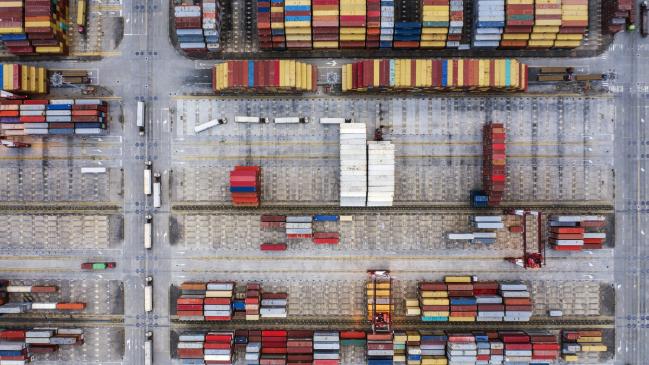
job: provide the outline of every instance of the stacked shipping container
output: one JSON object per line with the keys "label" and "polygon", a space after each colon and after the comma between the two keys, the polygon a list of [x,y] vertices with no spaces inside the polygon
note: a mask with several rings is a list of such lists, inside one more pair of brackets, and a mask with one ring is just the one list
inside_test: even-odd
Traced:
{"label": "stacked shipping container", "polygon": [[634,24],[635,20],[635,1],[631,0],[604,0],[602,3],[602,13],[603,29],[609,33],[616,33],[622,31],[629,25]]}
{"label": "stacked shipping container", "polygon": [[535,24],[528,43],[528,48],[549,48],[553,46],[561,24],[561,4],[562,0],[536,0],[535,5]]}
{"label": "stacked shipping container", "polygon": [[16,64],[2,64],[0,68],[0,80],[2,80],[2,90],[17,93],[40,94],[46,94],[48,91],[48,85],[47,70],[43,67],[39,67]]}
{"label": "stacked shipping container", "polygon": [[286,229],[287,239],[311,239],[313,236],[313,231],[312,222],[313,218],[310,216],[286,216]]}
{"label": "stacked shipping container", "polygon": [[505,143],[506,135],[503,123],[486,123],[483,129],[483,189],[488,198],[488,205],[492,207],[500,205],[506,183],[506,145]]}
{"label": "stacked shipping container", "polygon": [[314,335],[313,331],[305,330],[295,330],[287,332],[287,364],[312,364],[314,356],[313,357],[315,343],[314,342]]}
{"label": "stacked shipping container", "polygon": [[505,23],[505,13],[504,4],[505,0],[477,0],[476,3],[477,16],[475,20],[473,43],[473,47],[486,47],[495,48],[499,46]]}
{"label": "stacked shipping container", "polygon": [[287,316],[288,294],[284,292],[272,293],[267,293],[263,292],[265,293],[261,293],[261,297],[260,312],[261,318],[286,318]]}
{"label": "stacked shipping container", "polygon": [[367,201],[367,206],[392,206],[394,198],[395,172],[395,147],[393,143],[389,141],[367,141],[368,168]]}
{"label": "stacked shipping container", "polygon": [[392,365],[394,355],[393,338],[393,333],[367,333],[367,365]]}
{"label": "stacked shipping container", "polygon": [[500,45],[501,48],[516,48],[518,49],[527,47],[528,42],[535,22],[534,15],[534,0],[506,0],[505,9],[506,16],[505,19],[505,26]]}
{"label": "stacked shipping container", "polygon": [[602,330],[577,330],[573,331],[563,331],[562,336],[562,343],[561,352],[563,360],[567,362],[580,362],[579,354],[587,355],[585,353],[596,352],[605,352],[608,350],[607,346],[602,343],[603,335]]}
{"label": "stacked shipping container", "polygon": [[447,365],[447,359],[445,355],[445,349],[448,338],[444,332],[434,332],[432,333],[422,333],[421,338],[420,347],[422,355],[422,365]]}
{"label": "stacked shipping container", "polygon": [[10,136],[29,135],[87,135],[102,134],[107,127],[108,106],[106,102],[96,99],[65,99],[35,100],[0,100],[0,135]]}
{"label": "stacked shipping container", "polygon": [[0,4],[0,37],[7,51],[15,55],[54,54],[66,54],[68,50],[66,37],[68,12],[67,1],[55,0],[17,0],[13,1],[3,0]]}
{"label": "stacked shipping container", "polygon": [[212,87],[215,92],[243,92],[247,91],[262,92],[307,91],[315,91],[317,87],[317,72],[315,66],[294,60],[259,60],[251,61],[228,61],[213,66]]}
{"label": "stacked shipping container", "polygon": [[366,60],[344,65],[342,69],[342,91],[381,91],[385,90],[400,91],[499,91],[527,91],[527,66],[512,59],[489,60],[473,59],[438,60],[424,59],[384,59],[382,60]]}
{"label": "stacked shipping container", "polygon": [[257,166],[236,166],[234,170],[230,172],[230,193],[231,191],[233,205],[237,206],[256,207],[260,206],[261,196],[261,168]]}
{"label": "stacked shipping container", "polygon": [[313,365],[340,365],[340,334],[336,331],[316,331],[313,336]]}
{"label": "stacked shipping container", "polygon": [[33,360],[35,355],[51,353],[72,345],[82,345],[84,342],[83,330],[79,328],[35,328],[33,329],[4,329],[0,330],[0,363],[11,365],[20,365],[29,363]]}
{"label": "stacked shipping container", "polygon": [[366,125],[363,123],[345,123],[340,125],[340,206],[365,206],[367,195],[367,168]]}
{"label": "stacked shipping container", "polygon": [[421,36],[422,18],[420,1],[402,0],[394,0],[395,7],[394,12],[394,16],[395,20],[394,25],[394,33],[393,48],[419,48]]}
{"label": "stacked shipping container", "polygon": [[232,319],[232,305],[234,289],[234,282],[215,282],[201,283],[189,282],[180,284],[181,294],[176,303],[176,310],[179,317],[184,320],[228,321]]}
{"label": "stacked shipping container", "polygon": [[[58,292],[58,287],[53,285],[12,285],[7,281],[0,281],[0,314],[17,314],[41,310],[64,311],[83,311],[86,307],[86,303],[80,302],[40,302],[41,296],[46,296],[47,300],[51,299],[48,294],[54,294]],[[22,301],[24,295],[31,297],[29,301]]]}
{"label": "stacked shipping container", "polygon": [[606,233],[597,231],[606,225],[605,216],[552,216],[550,220],[550,236],[549,241],[551,245],[555,250],[568,251],[579,251],[583,249],[602,249],[606,237]]}
{"label": "stacked shipping container", "polygon": [[365,44],[366,28],[367,24],[366,15],[366,0],[340,0],[340,40],[339,44],[340,48],[364,48]]}
{"label": "stacked shipping container", "polygon": [[313,32],[312,38],[313,42],[313,48],[332,48],[337,49],[339,46],[339,0],[312,0],[313,14],[313,20],[312,24]]}
{"label": "stacked shipping container", "polygon": [[258,283],[250,283],[246,285],[245,300],[245,320],[260,320],[261,289],[261,285]]}
{"label": "stacked shipping container", "polygon": [[183,364],[211,364],[232,365],[233,361],[233,343],[234,333],[230,331],[223,331],[219,332],[210,332],[206,333],[194,332],[187,332],[180,335],[177,350],[178,357],[183,360]]}
{"label": "stacked shipping container", "polygon": [[406,365],[406,344],[408,341],[408,334],[404,331],[393,331],[393,352],[392,365]]}
{"label": "stacked shipping container", "polygon": [[288,331],[284,330],[261,330],[261,349],[260,364],[286,364],[287,358],[287,351]]}
{"label": "stacked shipping container", "polygon": [[392,302],[392,292],[391,279],[387,278],[377,277],[375,281],[368,281],[366,284],[367,310],[367,319],[372,322],[377,316],[381,316],[383,322],[390,323],[394,309],[394,305]]}
{"label": "stacked shipping container", "polygon": [[562,0],[561,7],[561,25],[555,41],[554,46],[558,48],[577,48],[581,43],[588,26],[588,0]]}
{"label": "stacked shipping container", "polygon": [[285,5],[284,9],[285,19],[286,44],[287,48],[296,49],[305,48],[309,49],[312,45],[312,40],[311,35],[312,31],[311,26],[312,17],[311,8],[311,0],[285,0]]}
{"label": "stacked shipping container", "polygon": [[478,321],[528,321],[532,313],[532,305],[527,286],[521,283],[474,282],[470,276],[446,277],[444,282],[422,282],[418,283],[420,309],[422,321],[430,322],[439,321],[471,322]]}
{"label": "stacked shipping container", "polygon": [[222,11],[219,0],[203,0],[201,1],[190,1],[186,4],[180,5],[174,7],[174,22],[176,30],[176,36],[179,42],[179,47],[186,52],[203,52],[207,51],[214,52],[220,50],[220,42]]}
{"label": "stacked shipping container", "polygon": [[451,16],[450,6],[451,0],[422,0],[422,32],[420,44],[421,48],[443,48],[446,44],[448,35]]}

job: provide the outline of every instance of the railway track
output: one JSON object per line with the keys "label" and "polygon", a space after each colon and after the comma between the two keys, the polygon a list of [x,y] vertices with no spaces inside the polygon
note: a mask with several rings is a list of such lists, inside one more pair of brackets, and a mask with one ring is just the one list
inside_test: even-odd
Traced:
{"label": "railway track", "polygon": [[[480,330],[531,329],[584,329],[588,328],[597,329],[615,328],[615,318],[602,316],[588,319],[571,318],[553,319],[539,319],[526,322],[473,322],[467,323],[455,322],[423,322],[418,319],[396,318],[393,322],[393,328],[401,330],[425,330],[429,329],[444,330]],[[171,316],[171,328],[176,329],[203,329],[207,328],[214,329],[258,329],[262,328],[303,329],[371,330],[370,324],[363,318],[340,319],[336,318],[297,318],[255,321],[235,320],[225,322],[203,321],[187,321],[181,320],[176,316]]]}
{"label": "railway track", "polygon": [[124,315],[107,315],[85,314],[64,314],[60,313],[42,314],[27,313],[19,316],[6,315],[0,316],[0,327],[13,326],[43,326],[45,322],[49,325],[59,325],[91,327],[112,327],[124,325]]}
{"label": "railway track", "polygon": [[[310,214],[366,214],[389,213],[408,213],[419,214],[423,212],[440,213],[472,214],[479,210],[462,203],[430,204],[423,203],[419,204],[401,205],[389,207],[341,207],[333,204],[329,205],[305,205],[301,206],[291,205],[283,205],[279,203],[269,205],[265,203],[262,208],[252,209],[223,204],[198,203],[192,204],[181,203],[172,205],[172,209],[175,213],[190,212],[211,212],[220,211],[254,215],[265,214],[285,214],[289,213]],[[479,209],[480,214],[501,214],[504,208],[525,208],[542,210],[546,214],[555,214],[568,213],[577,211],[595,214],[614,214],[614,205],[603,202],[595,203],[587,203],[582,205],[570,204],[565,205],[553,203],[526,202],[518,203],[505,202],[497,209]]]}
{"label": "railway track", "polygon": [[73,202],[57,202],[53,203],[40,203],[36,204],[24,203],[10,203],[0,204],[0,212],[23,213],[47,213],[51,212],[60,213],[77,213],[81,212],[86,213],[100,213],[104,214],[109,213],[118,213],[121,209],[118,203],[111,202],[107,203],[95,203]]}

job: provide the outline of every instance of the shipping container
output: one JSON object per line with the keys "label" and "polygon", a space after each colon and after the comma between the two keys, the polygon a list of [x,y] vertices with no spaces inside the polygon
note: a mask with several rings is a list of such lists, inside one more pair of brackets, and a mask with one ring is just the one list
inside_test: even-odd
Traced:
{"label": "shipping container", "polygon": [[152,216],[150,215],[146,215],[145,217],[144,230],[144,245],[145,249],[151,249],[152,247]]}
{"label": "shipping container", "polygon": [[339,131],[340,133],[340,206],[365,206],[367,199],[367,166],[366,125],[363,123],[346,123],[340,125]]}
{"label": "shipping container", "polygon": [[68,50],[67,44],[68,12],[68,2],[20,0],[14,1],[5,1],[0,8],[0,38],[6,50],[16,56],[46,54],[66,54]]}
{"label": "shipping container", "polygon": [[143,190],[145,195],[151,195],[152,193],[153,186],[152,167],[152,163],[149,159],[145,162],[145,166],[143,172],[143,180],[144,188]]}
{"label": "shipping container", "polygon": [[240,61],[228,61],[214,65],[212,76],[212,89],[216,92],[259,92],[264,93],[287,92],[312,92],[317,90],[317,69],[315,65],[293,60],[242,60]]}
{"label": "shipping container", "polygon": [[259,207],[261,200],[261,168],[257,166],[236,166],[230,173],[230,189],[233,205],[237,206],[254,207]]}
{"label": "shipping container", "polygon": [[149,276],[145,278],[144,291],[144,308],[145,312],[149,312],[153,311],[153,277]]}
{"label": "shipping container", "polygon": [[146,126],[145,117],[145,103],[142,101],[138,101],[137,103],[136,120],[136,124],[138,128],[140,137],[141,136],[143,136],[145,132],[145,124]]}
{"label": "shipping container", "polygon": [[160,173],[154,173],[153,176],[153,207],[156,208],[160,208],[161,204],[161,177]]}

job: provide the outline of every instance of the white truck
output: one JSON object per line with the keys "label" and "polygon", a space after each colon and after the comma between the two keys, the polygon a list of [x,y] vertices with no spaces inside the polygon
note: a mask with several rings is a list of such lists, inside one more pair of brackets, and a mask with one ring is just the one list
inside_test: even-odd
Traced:
{"label": "white truck", "polygon": [[152,193],[152,163],[151,161],[147,161],[145,162],[144,175],[144,194],[147,195],[151,195]]}
{"label": "white truck", "polygon": [[161,177],[160,173],[156,173],[154,174],[153,187],[153,204],[154,208],[159,208],[161,205]]}
{"label": "white truck", "polygon": [[144,245],[145,249],[151,249],[152,247],[152,216],[150,215],[146,215],[145,217],[144,232]]}
{"label": "white truck", "polygon": [[136,121],[139,133],[140,136],[144,136],[145,132],[145,103],[142,101],[138,101],[137,104],[137,121]]}
{"label": "white truck", "polygon": [[145,278],[144,295],[144,306],[145,312],[151,312],[153,309],[153,285],[152,287],[153,277],[149,276]]}
{"label": "white truck", "polygon": [[149,331],[145,333],[146,339],[144,343],[144,365],[152,365],[153,363],[153,332]]}

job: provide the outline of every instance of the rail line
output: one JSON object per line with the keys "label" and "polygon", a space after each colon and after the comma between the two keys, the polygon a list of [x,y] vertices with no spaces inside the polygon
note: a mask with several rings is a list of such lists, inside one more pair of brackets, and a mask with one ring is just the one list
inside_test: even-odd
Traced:
{"label": "rail line", "polygon": [[[526,322],[423,322],[418,319],[402,318],[394,318],[393,327],[400,330],[442,329],[451,330],[506,329],[578,329],[591,328],[595,329],[614,328],[615,324],[614,317],[601,317],[587,319],[569,318],[548,320],[543,318]],[[325,319],[319,318],[296,318],[254,321],[248,321],[236,319],[228,322],[200,321],[189,321],[181,320],[176,316],[171,316],[171,329],[202,329],[206,328],[213,329],[219,328],[226,329],[248,329],[271,328],[294,329],[328,329],[351,330],[367,330],[371,328],[369,322],[362,317],[346,319],[334,318]]]}
{"label": "rail line", "polygon": [[194,212],[213,212],[220,211],[254,215],[265,214],[283,214],[297,212],[301,214],[322,214],[326,213],[339,214],[351,214],[406,213],[420,214],[424,212],[439,213],[461,213],[472,214],[478,211],[485,214],[500,214],[504,208],[518,208],[542,209],[546,214],[553,213],[557,214],[577,211],[601,214],[611,214],[615,213],[613,204],[602,202],[580,204],[568,203],[564,205],[553,202],[544,203],[540,202],[505,202],[497,209],[488,208],[484,209],[475,209],[463,203],[410,203],[388,207],[341,207],[333,204],[329,205],[318,204],[290,205],[283,205],[283,203],[264,203],[263,208],[250,209],[223,204],[199,203],[184,203],[172,204],[173,213]]}
{"label": "rail line", "polygon": [[121,210],[119,203],[113,202],[101,203],[71,202],[58,202],[46,203],[40,202],[36,204],[24,203],[0,203],[0,212],[25,213],[32,213],[39,212],[46,213],[50,212],[63,213],[76,213],[80,212],[87,213],[117,213]]}

